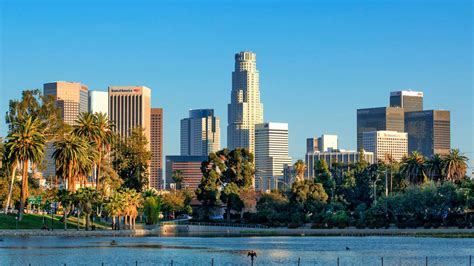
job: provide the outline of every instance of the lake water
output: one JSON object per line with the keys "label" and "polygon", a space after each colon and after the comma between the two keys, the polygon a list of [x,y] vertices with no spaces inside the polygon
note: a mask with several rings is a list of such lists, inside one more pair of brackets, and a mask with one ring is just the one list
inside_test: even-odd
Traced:
{"label": "lake water", "polygon": [[[213,258],[215,265],[250,265],[250,260],[247,256],[247,250],[255,250],[258,255],[254,265],[297,265],[299,257],[301,265],[337,265],[338,258],[341,265],[381,265],[381,257],[384,257],[384,265],[425,265],[427,255],[429,265],[469,265],[469,255],[474,255],[474,239],[464,238],[425,238],[403,237],[221,237],[207,238],[185,237],[152,237],[128,238],[94,237],[75,238],[69,237],[4,237],[0,244],[0,265],[95,265],[171,265],[172,260],[174,265],[210,265]],[[114,239],[118,242],[118,246],[111,246],[110,242]]]}

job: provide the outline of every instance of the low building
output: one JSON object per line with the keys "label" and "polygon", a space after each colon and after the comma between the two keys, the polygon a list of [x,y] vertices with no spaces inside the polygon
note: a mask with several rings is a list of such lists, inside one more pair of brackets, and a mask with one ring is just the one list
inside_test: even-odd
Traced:
{"label": "low building", "polygon": [[[332,168],[337,165],[348,166],[354,165],[360,161],[360,153],[355,151],[339,150],[334,150],[326,152],[321,152],[307,153],[305,159],[306,167],[306,171],[305,178],[314,178],[314,170],[315,166],[318,161],[323,160],[328,164],[329,168]],[[370,164],[374,163],[374,152],[364,152],[364,160]]]}
{"label": "low building", "polygon": [[200,183],[202,178],[201,166],[202,162],[208,159],[208,156],[166,156],[166,189],[171,189],[176,187],[173,180],[173,175],[176,171],[180,171],[182,175],[183,179],[182,186],[183,188],[196,189]]}
{"label": "low building", "polygon": [[373,131],[369,132],[363,132],[363,146],[364,150],[369,152],[373,152],[377,161],[389,162],[390,161],[400,161],[407,156],[408,152],[408,134],[406,133],[391,131]]}

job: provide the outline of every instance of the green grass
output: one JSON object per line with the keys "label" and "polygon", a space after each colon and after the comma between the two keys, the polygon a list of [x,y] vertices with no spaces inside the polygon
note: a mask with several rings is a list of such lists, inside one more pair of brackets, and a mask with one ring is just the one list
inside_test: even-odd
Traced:
{"label": "green grass", "polygon": [[[22,221],[18,221],[18,229],[41,229],[45,224],[49,228],[51,228],[51,215],[44,215],[46,216],[35,214],[25,214]],[[4,215],[6,214],[0,214],[0,229],[16,229],[16,221],[15,219],[16,215],[12,214]],[[60,220],[63,216],[53,215],[53,229],[64,229],[64,224]],[[68,229],[77,229],[77,217],[68,217]],[[109,224],[101,222],[95,222],[96,228],[99,229],[105,229],[110,228]],[[84,219],[80,219],[80,228],[83,229],[84,227]],[[44,216],[44,222],[42,221]]]}

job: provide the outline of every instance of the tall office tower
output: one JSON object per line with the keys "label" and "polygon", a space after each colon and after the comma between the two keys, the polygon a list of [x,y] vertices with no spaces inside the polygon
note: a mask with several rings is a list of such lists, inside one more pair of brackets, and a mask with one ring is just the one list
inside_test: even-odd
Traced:
{"label": "tall office tower", "polygon": [[337,150],[338,148],[338,136],[336,135],[327,135],[323,134],[322,136],[318,138],[318,143],[319,151],[322,152],[326,152],[332,150]]}
{"label": "tall office tower", "polygon": [[259,73],[256,67],[256,54],[252,52],[240,52],[235,55],[235,69],[232,75],[232,83],[231,102],[228,106],[228,148],[233,149],[240,147],[249,149],[250,152],[255,153],[255,125],[263,122],[263,105],[260,101],[259,80]]}
{"label": "tall office tower", "polygon": [[219,117],[214,116],[214,110],[212,109],[189,110],[189,118],[181,119],[181,155],[202,156],[208,156],[209,153],[218,151],[220,148],[220,121]]}
{"label": "tall office tower", "polygon": [[377,108],[357,109],[357,148],[358,152],[363,147],[362,142],[363,136],[363,132],[376,131],[384,131],[382,130],[391,131],[404,132],[404,109],[397,107],[381,107]]}
{"label": "tall office tower", "polygon": [[[75,82],[56,81],[58,82],[47,83],[43,85],[43,95],[52,95],[56,102],[56,106],[60,108],[62,114],[62,118],[65,123],[73,126],[80,113],[84,112],[88,112],[88,86]],[[42,172],[44,178],[56,175],[55,167],[55,163],[52,157],[53,151],[52,143],[48,143],[45,154],[45,168]]]}
{"label": "tall office tower", "polygon": [[56,101],[56,104],[61,110],[64,123],[71,125],[74,125],[77,118],[80,113],[89,111],[88,104],[88,87],[80,83],[75,82],[71,82],[57,81],[58,82],[48,83],[44,84],[43,89],[43,95],[52,95]]}
{"label": "tall office tower", "polygon": [[438,154],[442,155],[450,153],[451,144],[450,133],[450,111],[444,110],[429,110],[427,111],[413,112],[405,113],[405,129],[408,134],[408,152],[418,151],[427,156],[431,156],[434,154]]}
{"label": "tall office tower", "polygon": [[256,190],[264,191],[274,189],[278,187],[278,183],[283,177],[284,165],[291,165],[291,159],[288,154],[288,124],[284,123],[270,123],[257,124],[255,127],[255,158],[256,178],[255,182]]}
{"label": "tall office tower", "polygon": [[390,97],[390,106],[393,107],[398,107],[403,108],[405,112],[423,111],[423,92],[412,91],[408,90],[409,91],[399,91],[391,92]]}
{"label": "tall office tower", "polygon": [[109,112],[111,121],[115,123],[115,130],[121,137],[130,136],[132,128],[142,127],[147,138],[150,142],[150,129],[151,91],[149,88],[142,86],[111,86],[108,88],[109,92]]}
{"label": "tall office tower", "polygon": [[399,132],[391,131],[373,131],[369,132],[363,132],[363,149],[368,152],[374,152],[376,160],[380,160],[386,162],[392,160],[400,162],[403,157],[407,156],[408,152],[408,134]]}
{"label": "tall office tower", "polygon": [[164,185],[163,176],[163,108],[151,108],[151,123],[150,127],[151,131],[150,133],[151,137],[150,142],[151,151],[150,178],[150,187],[158,189],[163,189],[163,183]]}
{"label": "tall office tower", "polygon": [[198,188],[202,178],[201,166],[202,162],[208,159],[208,156],[166,156],[166,188],[169,189],[176,188],[173,179],[173,175],[176,171],[180,171],[183,178],[182,187],[187,188],[194,190]]}
{"label": "tall office tower", "polygon": [[88,100],[89,106],[89,112],[92,113],[102,113],[108,115],[109,113],[109,101],[108,92],[104,91],[89,91],[89,96]]}
{"label": "tall office tower", "polygon": [[312,137],[314,138],[307,138],[306,141],[306,153],[308,154],[313,153],[317,151],[319,151],[318,142],[318,138],[316,138]]}

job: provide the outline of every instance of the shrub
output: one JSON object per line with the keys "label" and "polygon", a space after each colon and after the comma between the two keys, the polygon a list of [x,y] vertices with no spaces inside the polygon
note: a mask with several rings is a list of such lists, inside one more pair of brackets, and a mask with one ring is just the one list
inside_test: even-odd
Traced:
{"label": "shrub", "polygon": [[299,223],[295,223],[293,222],[288,224],[288,228],[293,229],[299,228],[300,226],[300,224]]}

